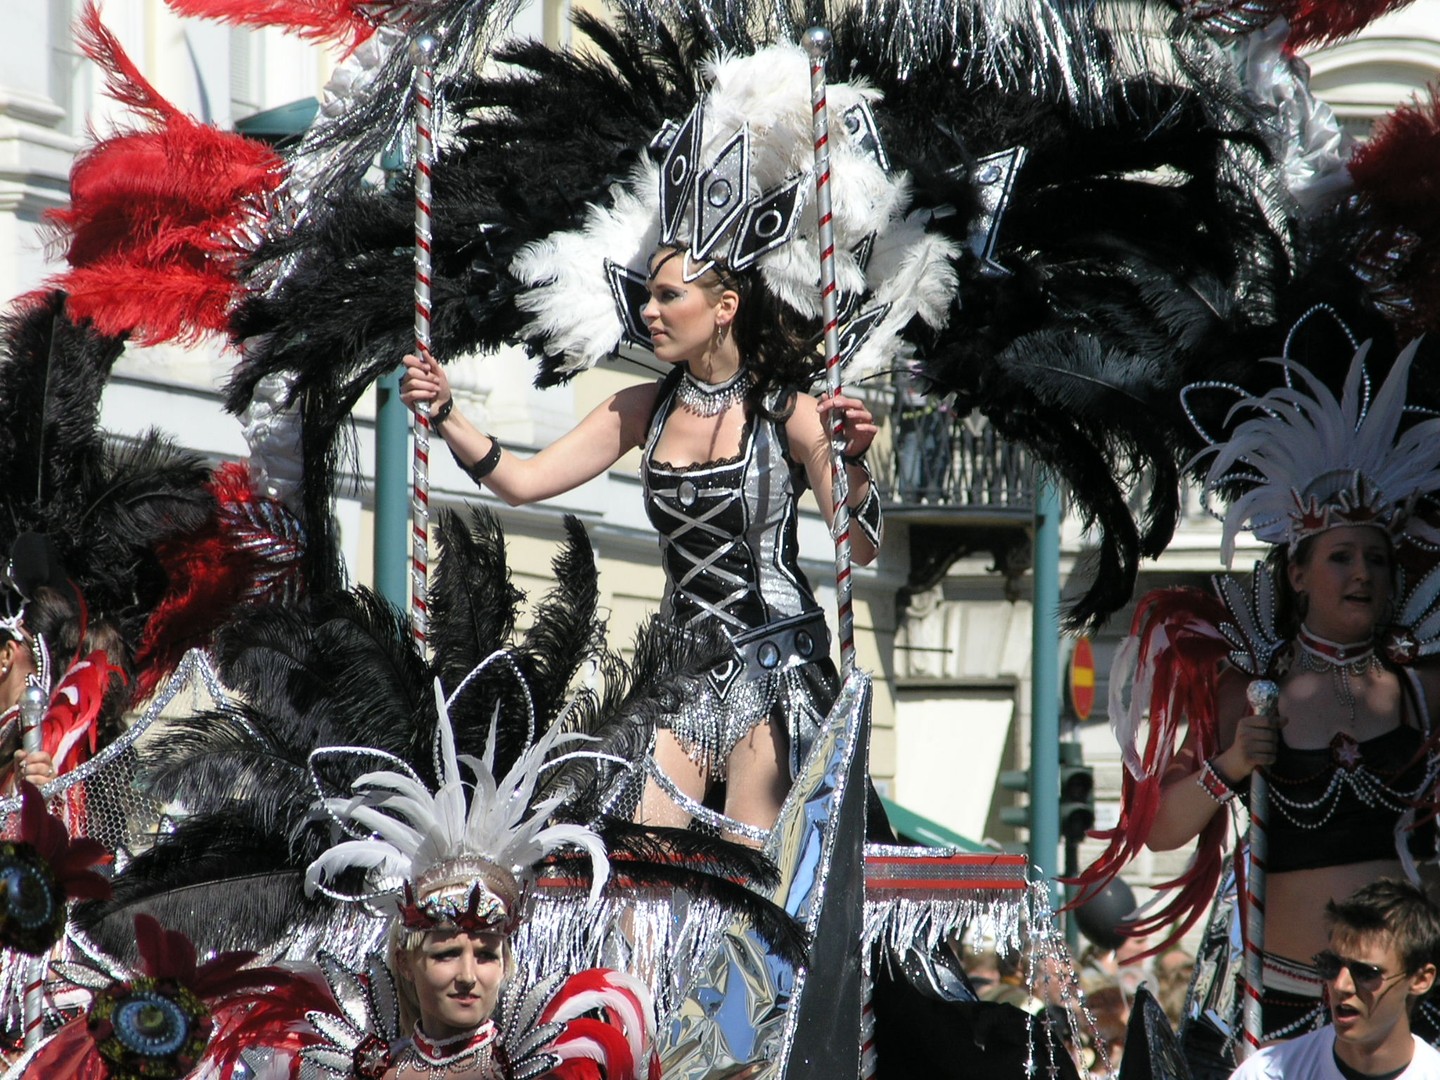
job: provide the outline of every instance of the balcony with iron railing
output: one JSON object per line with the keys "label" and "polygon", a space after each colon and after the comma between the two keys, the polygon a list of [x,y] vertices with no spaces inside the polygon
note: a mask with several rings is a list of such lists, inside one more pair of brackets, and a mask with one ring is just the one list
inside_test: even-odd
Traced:
{"label": "balcony with iron railing", "polygon": [[974,525],[1028,526],[1034,511],[1034,487],[1030,457],[1023,448],[1005,441],[979,412],[959,417],[942,404],[928,403],[917,407],[895,400],[881,412],[884,452],[872,456],[875,478],[886,502],[887,515],[893,519],[939,523],[965,522]]}
{"label": "balcony with iron railing", "polygon": [[1013,582],[1029,568],[1035,496],[1031,457],[1024,449],[1001,438],[987,418],[977,412],[959,416],[943,402],[936,402],[898,388],[873,386],[863,392],[882,432],[869,456],[875,480],[884,502],[887,523],[905,526],[911,560],[905,592],[913,593],[934,586],[958,559],[979,551],[990,552],[996,569]]}

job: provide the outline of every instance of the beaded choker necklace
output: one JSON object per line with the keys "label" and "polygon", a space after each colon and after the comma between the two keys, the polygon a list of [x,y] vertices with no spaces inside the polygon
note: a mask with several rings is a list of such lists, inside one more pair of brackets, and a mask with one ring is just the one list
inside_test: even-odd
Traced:
{"label": "beaded choker necklace", "polygon": [[676,395],[679,404],[687,411],[702,417],[712,417],[720,414],[742,399],[749,386],[749,373],[745,367],[739,368],[733,376],[722,383],[714,384],[702,382],[693,375],[687,366],[683,371]]}
{"label": "beaded choker necklace", "polygon": [[1375,650],[1373,641],[1350,644],[1341,644],[1318,637],[1302,624],[1297,639],[1302,651],[1302,662],[1307,665],[1307,670],[1324,671],[1342,667],[1352,669],[1356,675],[1362,674],[1370,667]]}
{"label": "beaded choker necklace", "polygon": [[461,1072],[468,1076],[490,1076],[498,1030],[494,1020],[487,1020],[473,1031],[444,1040],[431,1040],[416,1026],[413,1032],[411,1049],[422,1072],[428,1069],[431,1077],[438,1077]]}
{"label": "beaded choker necklace", "polygon": [[418,1057],[431,1067],[454,1066],[461,1058],[473,1053],[475,1057],[480,1057],[481,1052],[490,1048],[498,1032],[495,1021],[487,1020],[473,1031],[443,1040],[430,1040],[417,1024],[412,1036],[412,1044]]}
{"label": "beaded choker necklace", "polygon": [[1300,664],[1304,670],[1330,674],[1337,699],[1349,710],[1352,727],[1354,722],[1356,701],[1351,683],[1352,678],[1360,678],[1380,666],[1373,642],[1342,644],[1318,637],[1302,625],[1297,636]]}

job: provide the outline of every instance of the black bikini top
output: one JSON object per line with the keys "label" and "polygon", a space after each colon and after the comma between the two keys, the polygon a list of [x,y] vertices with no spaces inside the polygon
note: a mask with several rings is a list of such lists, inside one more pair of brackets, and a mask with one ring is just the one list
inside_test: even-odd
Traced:
{"label": "black bikini top", "polygon": [[[1402,819],[1435,780],[1428,759],[1420,752],[1425,739],[1420,731],[1405,724],[1362,742],[1338,733],[1328,747],[1302,750],[1287,746],[1282,737],[1275,764],[1270,769],[1270,837],[1268,869],[1279,872],[1335,866],[1396,857],[1396,831]],[[1435,831],[1433,826],[1409,833],[1410,850],[1419,857],[1435,853]]]}

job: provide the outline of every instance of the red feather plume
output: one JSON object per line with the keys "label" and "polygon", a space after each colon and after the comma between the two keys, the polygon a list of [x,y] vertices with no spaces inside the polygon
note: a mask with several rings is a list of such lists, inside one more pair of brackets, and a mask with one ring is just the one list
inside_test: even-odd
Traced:
{"label": "red feather plume", "polygon": [[1286,46],[1293,50],[1329,45],[1355,35],[1381,16],[1408,6],[1414,0],[1293,0],[1281,8],[1291,27]]}
{"label": "red feather plume", "polygon": [[200,530],[163,542],[156,552],[169,577],[169,589],[149,618],[136,652],[137,676],[133,702],[145,701],[174,669],[190,648],[208,646],[217,630],[234,616],[240,607],[294,599],[300,590],[304,537],[300,522],[280,503],[253,492],[245,464],[231,462],[217,467],[208,486],[216,501],[215,512]]}
{"label": "red feather plume", "polygon": [[48,214],[72,269],[46,284],[69,292],[69,314],[76,320],[90,319],[104,335],[130,334],[146,345],[168,340],[191,341],[208,332],[226,332],[228,309],[236,291],[238,263],[263,218],[266,200],[284,178],[281,159],[264,144],[199,123],[165,100],[143,77],[89,3],[82,13],[76,35],[83,50],[105,71],[110,94],[137,114],[144,126],[101,140],[78,158],[71,172],[71,206]]}
{"label": "red feather plume", "polygon": [[539,1023],[561,1022],[566,1026],[544,1052],[558,1056],[559,1064],[547,1075],[559,1080],[640,1080],[656,1072],[657,1061],[650,1047],[654,1024],[653,1002],[647,988],[632,976],[609,969],[589,969],[568,977],[540,1015]]}
{"label": "red feather plume", "polygon": [[378,25],[392,21],[385,13],[404,10],[412,5],[402,0],[260,0],[166,0],[167,4],[180,15],[213,19],[241,26],[282,28],[312,40],[339,42],[352,50],[373,35]]}
{"label": "red feather plume", "polygon": [[1370,246],[1378,252],[1375,260],[1383,266],[1389,259],[1378,253],[1401,252],[1400,260],[1389,274],[1390,281],[1409,301],[1409,311],[1402,310],[1407,330],[1416,334],[1440,328],[1440,84],[1431,84],[1425,101],[1418,98],[1379,121],[1372,139],[1354,152],[1348,166],[1356,188],[1380,233]]}
{"label": "red feather plume", "polygon": [[[1148,702],[1132,702],[1131,713],[1142,710],[1149,720],[1142,746],[1134,747],[1138,769],[1124,767],[1120,817],[1116,827],[1090,834],[1108,843],[1103,853],[1076,878],[1065,881],[1080,887],[1071,908],[1084,903],[1122,871],[1146,845],[1159,807],[1165,774],[1178,747],[1179,724],[1187,721],[1197,755],[1203,761],[1219,751],[1216,721],[1216,688],[1220,666],[1231,646],[1216,630],[1227,614],[1216,596],[1198,589],[1164,589],[1145,594],[1137,608],[1129,634],[1138,644],[1135,686],[1149,686]],[[1203,915],[1215,893],[1223,865],[1223,849],[1229,818],[1217,813],[1199,835],[1193,859],[1182,875],[1157,887],[1163,890],[1179,890],[1161,909],[1126,926],[1126,935],[1138,937],[1165,931],[1165,938],[1145,954],[1158,953],[1178,939]]]}

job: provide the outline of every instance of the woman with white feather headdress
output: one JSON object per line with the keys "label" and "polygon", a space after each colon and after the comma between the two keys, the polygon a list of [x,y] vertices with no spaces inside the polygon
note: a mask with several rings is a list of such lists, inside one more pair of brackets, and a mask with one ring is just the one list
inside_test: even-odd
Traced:
{"label": "woman with white feather headdress", "polygon": [[[715,58],[707,67],[708,91],[687,116],[667,120],[625,180],[585,208],[578,227],[556,232],[519,250],[510,270],[523,287],[515,302],[532,319],[527,330],[561,373],[585,369],[625,344],[649,351],[673,370],[660,382],[623,389],[598,406],[574,430],[527,460],[509,455],[457,411],[445,373],[431,357],[407,357],[402,399],[431,407],[431,421],[470,476],[513,505],[550,498],[600,475],[631,449],[641,449],[647,513],[661,536],[666,614],[687,630],[723,632],[735,646],[730,661],[712,673],[707,701],[673,718],[657,734],[641,806],[614,808],[650,823],[672,825],[707,816],[703,804],[712,785],[726,783],[723,831],[758,840],[774,822],[793,772],[836,691],[824,616],[798,563],[797,499],[808,485],[827,519],[832,512],[829,425],[841,415],[855,562],[871,562],[880,544],[879,496],[863,458],[877,430],[863,402],[843,395],[818,400],[805,393],[819,370],[818,224],[805,194],[814,187],[808,59],[797,46],[770,46],[751,55]],[[888,365],[898,352],[898,332],[914,320],[942,322],[956,289],[952,246],[911,217],[907,177],[890,171],[871,108],[878,92],[858,83],[829,90],[835,243],[844,356],[872,369]]]}
{"label": "woman with white feather headdress", "polygon": [[[437,761],[440,784],[433,793],[404,761],[390,759],[395,768],[364,773],[353,782],[351,796],[324,798],[319,805],[353,838],[339,842],[310,864],[306,887],[341,897],[327,884],[349,871],[363,871],[366,902],[393,910],[386,966],[372,960],[364,1008],[341,1009],[343,1016],[312,1012],[308,1019],[319,1040],[304,1047],[299,1058],[315,1077],[382,1076],[399,1080],[436,1074],[480,1080],[507,1080],[515,1076],[583,1077],[599,1062],[607,1080],[646,1076],[654,1021],[652,996],[641,982],[623,973],[599,969],[543,981],[513,998],[503,1020],[495,1016],[503,984],[515,972],[510,939],[522,916],[526,890],[541,860],[561,848],[578,847],[591,858],[591,900],[598,897],[610,874],[603,839],[586,827],[548,821],[564,796],[535,799],[542,771],[560,746],[586,739],[555,726],[521,753],[504,777],[494,776],[496,727],[492,727],[483,760],[456,753],[447,704],[437,682]],[[332,964],[325,970],[338,1004],[357,998],[343,991],[352,974]],[[379,751],[316,750],[315,761],[348,755],[377,756]],[[409,1026],[409,1040],[396,1039]]]}
{"label": "woman with white feather headdress", "polygon": [[[1186,409],[1209,448],[1200,455],[1207,493],[1225,502],[1222,552],[1228,567],[1241,530],[1273,547],[1248,584],[1217,574],[1216,596],[1193,589],[1155,590],[1142,598],[1111,675],[1111,715],[1125,760],[1123,810],[1106,851],[1080,878],[1087,891],[1100,888],[1144,845],[1161,852],[1200,842],[1170,904],[1135,921],[1138,934],[1163,930],[1172,942],[1198,918],[1219,884],[1223,848],[1237,801],[1248,803],[1252,774],[1264,769],[1268,794],[1262,1003],[1264,1039],[1292,1037],[1329,1021],[1322,995],[1326,982],[1310,961],[1328,947],[1324,906],[1381,877],[1416,876],[1416,861],[1435,858],[1434,804],[1440,767],[1435,736],[1440,676],[1426,661],[1440,649],[1434,537],[1421,512],[1440,487],[1440,418],[1407,413],[1407,391],[1418,343],[1402,351],[1377,390],[1367,370],[1370,345],[1354,349],[1340,394],[1289,356],[1278,360],[1282,382],[1262,395],[1219,383],[1196,384],[1186,392]],[[1252,678],[1278,684],[1278,715],[1256,715],[1245,694]],[[1297,325],[1292,342],[1335,324],[1323,306]],[[1210,418],[1223,416],[1223,434],[1211,435]]]}

